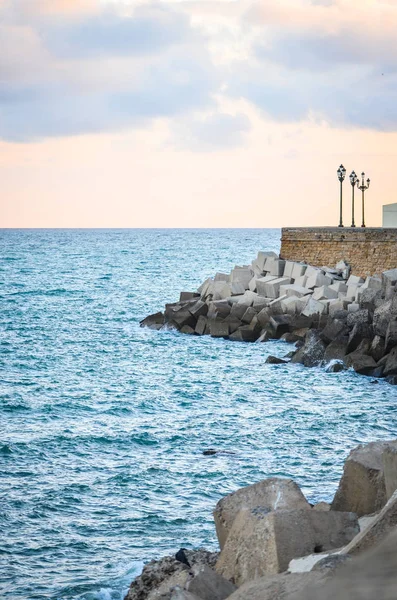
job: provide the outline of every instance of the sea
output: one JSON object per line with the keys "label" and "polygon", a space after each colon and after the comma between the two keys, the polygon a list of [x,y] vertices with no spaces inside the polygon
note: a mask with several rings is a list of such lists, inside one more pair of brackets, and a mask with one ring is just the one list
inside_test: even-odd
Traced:
{"label": "sea", "polygon": [[[146,561],[176,552],[180,547],[218,549],[211,511],[221,496],[270,476],[294,478],[311,503],[332,500],[348,452],[359,443],[397,437],[397,388],[351,372],[327,373],[321,368],[307,369],[296,364],[267,365],[268,354],[283,357],[292,347],[281,341],[249,344],[140,328],[140,320],[178,298],[181,290],[195,290],[205,278],[252,261],[259,250],[280,251],[280,229],[226,229],[0,230],[0,598],[6,600],[122,600],[131,582]],[[202,451],[211,448],[229,453],[206,456]]]}

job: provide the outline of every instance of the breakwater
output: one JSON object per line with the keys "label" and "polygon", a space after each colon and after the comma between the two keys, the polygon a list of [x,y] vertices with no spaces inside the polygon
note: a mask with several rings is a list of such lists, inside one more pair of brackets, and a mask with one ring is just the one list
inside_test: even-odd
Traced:
{"label": "breakwater", "polygon": [[305,263],[283,260],[273,252],[260,251],[250,265],[237,266],[229,273],[219,273],[203,282],[196,292],[182,291],[178,302],[167,304],[164,311],[148,316],[140,324],[154,329],[173,328],[185,334],[204,335],[244,342],[264,342],[270,339],[280,339],[297,344],[297,350],[287,357],[292,361],[310,367],[335,361],[331,368],[340,369],[352,367],[359,374],[384,377],[392,384],[397,383],[397,268],[382,272],[380,277],[368,276],[364,279],[352,274],[350,265],[343,260],[333,267],[314,267]]}
{"label": "breakwater", "polygon": [[287,227],[282,229],[280,255],[286,259],[296,261],[304,261],[317,267],[334,264],[343,259],[349,263],[353,274],[362,277],[376,274],[380,276],[381,272],[395,268],[397,261],[397,228],[373,228],[327,227],[297,228]]}

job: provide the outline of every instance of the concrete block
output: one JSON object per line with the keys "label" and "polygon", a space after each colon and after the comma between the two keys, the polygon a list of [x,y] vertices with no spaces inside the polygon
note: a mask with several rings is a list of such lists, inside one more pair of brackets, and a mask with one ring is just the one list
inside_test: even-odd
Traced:
{"label": "concrete block", "polygon": [[268,306],[272,299],[270,298],[259,296],[255,299],[254,298],[253,307],[255,308],[259,310],[260,310],[265,307]]}
{"label": "concrete block", "polygon": [[191,306],[189,307],[189,311],[194,317],[198,318],[198,317],[203,315],[204,316],[207,314],[208,310],[208,305],[204,302],[200,300],[199,300]]}
{"label": "concrete block", "polygon": [[386,491],[386,497],[388,501],[397,489],[397,449],[396,445],[389,445],[384,451],[382,455],[382,459],[384,475]]}
{"label": "concrete block", "polygon": [[297,283],[297,279],[305,275],[307,269],[307,265],[300,263],[296,263],[295,261],[294,266],[292,272],[292,278],[294,279],[295,283]]}
{"label": "concrete block", "polygon": [[269,282],[277,279],[277,277],[271,275],[267,275],[267,276],[259,278],[256,279],[256,285],[257,293],[261,296],[267,297],[265,284]]}
{"label": "concrete block", "polygon": [[231,280],[230,278],[231,283],[241,283],[247,291],[249,284],[253,276],[253,271],[249,268],[239,267],[235,267],[231,273]]}
{"label": "concrete block", "polygon": [[265,271],[266,271],[271,275],[273,275],[277,277],[281,277],[283,275],[284,271],[285,261],[281,259],[270,257],[266,259],[265,267]]}
{"label": "concrete block", "polygon": [[234,521],[239,512],[243,508],[254,508],[258,506],[264,507],[268,511],[292,509],[303,509],[310,510],[310,505],[305,498],[298,485],[290,479],[272,477],[242,488],[222,498],[217,504],[213,513],[219,545],[221,549],[223,548]]}
{"label": "concrete block", "polygon": [[233,304],[231,308],[230,316],[240,320],[246,311],[249,305],[245,303],[240,302],[236,302],[238,303]]}
{"label": "concrete block", "polygon": [[367,277],[365,281],[362,286],[363,289],[368,289],[381,290],[382,288],[382,282],[380,278],[376,277]]}
{"label": "concrete block", "polygon": [[295,284],[300,286],[302,287],[306,287],[307,279],[308,279],[306,275],[303,275],[296,278],[293,278]]}
{"label": "concrete block", "polygon": [[238,300],[238,304],[244,304],[251,307],[254,301],[258,296],[258,294],[249,290],[247,290],[242,297]]}
{"label": "concrete block", "polygon": [[281,277],[264,283],[263,288],[265,292],[264,296],[275,299],[280,295],[280,289],[281,285],[291,284],[291,279],[287,277]]}
{"label": "concrete block", "polygon": [[357,289],[358,291],[359,287],[357,284],[351,284],[347,286],[349,287],[348,288],[346,293],[346,297],[348,300],[355,301],[356,299]]}
{"label": "concrete block", "polygon": [[322,286],[314,289],[313,294],[313,299],[318,300],[337,299],[338,297],[338,292],[334,290],[329,286],[324,285]]}
{"label": "concrete block", "polygon": [[302,315],[309,317],[314,317],[314,316],[323,314],[325,311],[325,305],[320,302],[314,299],[310,296],[308,301],[303,311],[302,310]]}
{"label": "concrete block", "polygon": [[221,281],[229,283],[231,278],[229,274],[217,272],[214,278],[214,282]]}
{"label": "concrete block", "polygon": [[224,578],[206,565],[201,565],[192,567],[193,578],[187,581],[185,588],[186,590],[197,597],[202,600],[224,600],[230,596],[236,589],[236,586]]}
{"label": "concrete block", "polygon": [[197,291],[200,295],[203,299],[204,298],[207,296],[209,287],[213,282],[214,281],[210,278],[207,278],[199,287]]}
{"label": "concrete block", "polygon": [[284,269],[283,276],[293,278],[293,275],[292,275],[295,264],[295,262],[287,260],[286,259]]}
{"label": "concrete block", "polygon": [[315,274],[308,276],[308,278],[306,282],[306,287],[310,289],[315,289],[313,288],[324,286],[328,286],[332,284],[333,282],[332,278],[327,275],[325,275],[319,270]]}
{"label": "concrete block", "polygon": [[386,492],[383,468],[382,455],[384,451],[390,444],[390,442],[373,442],[364,445],[360,445],[351,451],[345,462],[344,467],[343,474],[331,506],[331,511],[350,511],[354,512],[359,516],[369,515],[378,511],[385,505],[386,499]]}
{"label": "concrete block", "polygon": [[326,512],[307,510],[286,510],[269,512],[265,507],[259,505],[253,508],[243,508],[236,517],[216,566],[216,571],[228,579],[233,579],[238,586],[262,576],[272,575],[286,571],[290,562],[294,558],[305,556],[314,552],[331,550],[343,546],[351,541],[359,531],[358,517],[352,513],[330,511]]}
{"label": "concrete block", "polygon": [[356,303],[357,302],[353,302],[348,305],[347,309],[349,313],[354,313],[359,311],[360,309],[360,304]]}
{"label": "concrete block", "polygon": [[277,254],[273,252],[269,252],[259,251],[256,259],[255,260],[256,263],[263,272],[265,269],[265,265],[267,258],[278,258]]}
{"label": "concrete block", "polygon": [[257,286],[256,281],[257,283],[257,277],[254,276],[250,281],[248,286],[249,290],[254,291],[252,292],[257,292]]}
{"label": "concrete block", "polygon": [[335,313],[344,310],[345,308],[343,300],[339,299],[335,299],[337,300],[332,300],[329,305],[329,313],[331,317],[333,317]]}
{"label": "concrete block", "polygon": [[229,326],[228,322],[224,322],[219,320],[211,320],[213,321],[209,321],[210,333],[211,337],[222,338],[227,338],[229,335]]}
{"label": "concrete block", "polygon": [[363,283],[364,283],[364,281],[363,279],[359,277],[354,275],[350,275],[349,279],[347,281],[347,286],[356,285],[358,286],[359,285]]}
{"label": "concrete block", "polygon": [[296,296],[288,296],[284,299],[280,301],[281,306],[284,313],[293,315],[297,313],[298,311],[299,302],[299,298]]}
{"label": "concrete block", "polygon": [[253,318],[257,315],[257,311],[253,308],[252,307],[248,307],[245,312],[241,318],[241,321],[246,324],[250,324]]}
{"label": "concrete block", "polygon": [[342,281],[333,281],[335,282],[328,287],[338,293],[341,292],[347,293],[347,285]]}
{"label": "concrete block", "polygon": [[200,316],[197,321],[197,323],[195,329],[195,333],[199,335],[204,335],[206,330],[206,328],[208,321],[206,317],[204,316]]}
{"label": "concrete block", "polygon": [[295,284],[285,284],[280,286],[280,295],[294,296],[300,298],[304,296],[306,296],[310,294],[310,290],[302,286]]}
{"label": "concrete block", "polygon": [[317,274],[321,273],[321,271],[318,267],[314,267],[310,265],[308,265],[306,269],[305,274],[308,277],[310,277]]}
{"label": "concrete block", "polygon": [[243,284],[239,282],[233,282],[230,284],[231,296],[242,295],[244,294],[245,290],[245,288]]}

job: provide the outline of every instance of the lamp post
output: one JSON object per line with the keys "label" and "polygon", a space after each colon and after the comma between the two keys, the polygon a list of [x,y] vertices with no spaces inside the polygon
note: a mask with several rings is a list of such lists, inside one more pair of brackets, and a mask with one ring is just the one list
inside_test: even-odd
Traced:
{"label": "lamp post", "polygon": [[346,171],[346,170],[343,165],[340,165],[340,166],[337,172],[338,177],[340,184],[340,218],[339,227],[343,227],[342,210],[342,185],[345,177]]}
{"label": "lamp post", "polygon": [[370,180],[369,177],[366,181],[366,185],[365,182],[365,174],[366,173],[362,172],[361,177],[362,178],[361,185],[358,179],[357,184],[358,189],[360,189],[362,193],[362,223],[361,227],[366,227],[365,223],[364,204],[364,197],[365,191],[369,188],[370,184]]}
{"label": "lamp post", "polygon": [[351,227],[353,228],[355,227],[354,212],[354,198],[355,186],[359,179],[355,173],[354,169],[349,177],[351,185],[352,185],[352,222]]}

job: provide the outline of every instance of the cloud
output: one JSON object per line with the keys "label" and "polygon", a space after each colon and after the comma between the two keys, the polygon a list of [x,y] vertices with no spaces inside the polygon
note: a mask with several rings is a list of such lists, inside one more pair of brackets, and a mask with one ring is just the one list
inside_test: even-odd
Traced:
{"label": "cloud", "polygon": [[243,145],[246,135],[251,129],[251,123],[249,119],[245,114],[241,113],[233,114],[218,112],[191,119],[187,119],[181,120],[175,125],[173,133],[173,143],[178,147],[195,151],[215,151],[221,149],[231,149]]}
{"label": "cloud", "polygon": [[294,121],[307,118],[324,119],[334,125],[340,126],[372,128],[389,131],[397,129],[397,47],[395,43],[395,32],[397,28],[397,6],[389,3],[372,0],[356,3],[345,0],[336,0],[329,4],[309,2],[305,0],[281,0],[277,3],[265,0],[255,5],[246,13],[246,22],[250,23],[253,34],[250,59],[235,72],[229,82],[229,94],[248,99],[270,117],[282,121]]}
{"label": "cloud", "polygon": [[124,16],[107,7],[101,13],[83,14],[73,12],[69,17],[60,11],[49,15],[44,11],[30,15],[29,10],[14,14],[7,5],[3,12],[3,45],[0,60],[0,136],[8,140],[27,141],[48,137],[117,130],[127,127],[149,126],[152,119],[184,115],[190,111],[207,109],[214,106],[213,94],[219,87],[219,75],[214,67],[202,36],[192,28],[186,16],[169,6],[149,5],[140,6],[131,14]]}

